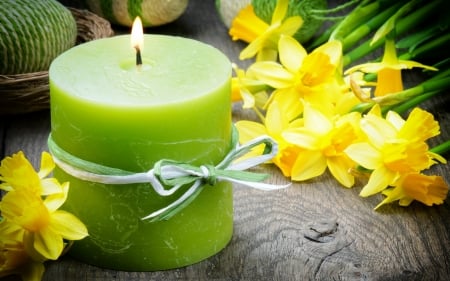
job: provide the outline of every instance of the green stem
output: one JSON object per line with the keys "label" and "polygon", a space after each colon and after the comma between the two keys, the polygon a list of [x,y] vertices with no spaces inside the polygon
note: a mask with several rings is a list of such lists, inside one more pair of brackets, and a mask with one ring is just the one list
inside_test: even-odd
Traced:
{"label": "green stem", "polygon": [[370,19],[365,23],[361,25],[349,34],[342,40],[343,48],[344,52],[358,43],[360,39],[367,35],[382,24],[391,16],[392,16],[402,3],[395,3],[394,5],[381,12]]}
{"label": "green stem", "polygon": [[[396,26],[396,34],[399,35],[409,31],[417,26],[438,8],[439,1],[431,1],[420,9],[416,10],[407,16],[400,19],[399,20]],[[345,66],[350,64],[379,48],[384,42],[384,39],[378,40],[372,44],[370,39],[369,39],[343,56],[343,65]]]}
{"label": "green stem", "polygon": [[383,112],[386,112],[390,110],[393,110],[401,114],[405,112],[411,108],[421,103],[435,95],[442,92],[446,89],[450,88],[450,79],[449,74],[450,70],[446,71],[429,79],[419,85],[402,91],[398,93],[391,96],[386,96],[384,101],[387,106],[383,106]]}
{"label": "green stem", "polygon": [[[406,53],[399,56],[399,59],[408,60],[414,59],[415,58],[421,55],[432,52],[434,50],[442,46],[448,46],[448,45],[450,41],[450,33],[444,32],[442,32],[441,35],[437,36],[437,38],[426,43],[420,46],[419,46],[412,51],[410,52],[406,52]],[[446,53],[441,55],[446,56]]]}
{"label": "green stem", "polygon": [[355,106],[349,111],[352,112],[357,112],[364,113],[370,110],[376,103],[374,102],[362,102]]}
{"label": "green stem", "polygon": [[433,77],[418,85],[394,94],[385,96],[372,101],[373,102],[367,102],[361,103],[354,107],[351,111],[362,112],[366,112],[376,103],[382,104],[382,112],[385,113],[390,110],[402,113],[422,102],[439,93],[444,92],[444,90],[450,88],[450,77],[442,75],[439,78]]}
{"label": "green stem", "polygon": [[450,81],[449,77],[445,77],[439,78],[433,77],[423,82],[417,86],[404,90],[394,95],[397,95],[401,97],[405,100],[427,92],[436,91],[446,89],[450,87]]}
{"label": "green stem", "polygon": [[449,152],[450,150],[450,140],[447,140],[447,141],[434,147],[430,149],[430,151],[437,154],[442,155]]}
{"label": "green stem", "polygon": [[400,114],[402,114],[406,112],[410,109],[417,106],[418,105],[436,95],[445,91],[431,91],[412,98],[398,105],[387,106],[382,108],[382,112],[384,116],[388,111],[394,111]]}
{"label": "green stem", "polygon": [[368,1],[364,1],[350,12],[339,25],[335,28],[330,36],[329,40],[343,40],[347,34],[352,30],[361,24],[363,21],[379,12],[380,6],[380,2],[376,1],[377,2],[368,3]]}

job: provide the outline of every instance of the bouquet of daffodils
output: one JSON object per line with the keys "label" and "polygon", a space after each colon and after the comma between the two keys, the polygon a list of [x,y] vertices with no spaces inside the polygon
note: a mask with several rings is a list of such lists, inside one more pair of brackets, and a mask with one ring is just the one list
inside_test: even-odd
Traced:
{"label": "bouquet of daffodils", "polygon": [[[304,42],[297,35],[307,21],[299,14],[291,13],[296,1],[282,0],[274,1],[270,20],[257,10],[262,1],[254,1],[239,12],[231,25],[229,33],[233,40],[241,40],[249,43],[240,54],[240,60],[254,59],[247,69],[242,69],[235,65],[235,76],[233,80],[233,100],[242,102],[243,108],[255,110],[258,120],[241,120],[236,123],[242,143],[260,135],[269,135],[279,143],[279,152],[272,161],[286,177],[294,181],[305,181],[322,175],[327,169],[342,186],[349,188],[354,186],[356,177],[362,178],[364,185],[360,193],[363,198],[380,193],[386,196],[375,208],[396,201],[403,207],[416,200],[429,206],[443,203],[447,196],[448,187],[443,177],[424,173],[432,165],[447,162],[440,154],[445,153],[450,147],[449,141],[431,149],[426,141],[440,133],[440,127],[432,114],[418,107],[422,102],[450,89],[450,62],[446,53],[437,51],[450,41],[450,36],[447,29],[450,23],[447,15],[441,14],[444,1],[422,1],[418,0],[384,1],[369,0],[351,1],[333,9],[312,9],[308,11],[311,18],[326,20],[335,19],[336,23],[316,37]],[[412,68],[422,69],[427,78],[420,84],[404,89],[401,72]],[[365,57],[372,56],[381,48],[381,57],[367,61]],[[432,66],[417,62],[416,57],[430,61]],[[345,10],[343,17],[332,17],[328,15]]]}
{"label": "bouquet of daffodils", "polygon": [[22,280],[37,281],[41,279],[45,270],[44,261],[58,259],[70,246],[72,241],[82,239],[88,235],[86,227],[79,219],[72,214],[59,209],[67,198],[69,187],[69,182],[61,183],[56,179],[48,177],[54,168],[55,164],[50,154],[45,151],[42,155],[40,171],[36,172],[22,151],[0,161],[0,189],[6,192],[0,202],[0,278],[9,275],[20,275]]}

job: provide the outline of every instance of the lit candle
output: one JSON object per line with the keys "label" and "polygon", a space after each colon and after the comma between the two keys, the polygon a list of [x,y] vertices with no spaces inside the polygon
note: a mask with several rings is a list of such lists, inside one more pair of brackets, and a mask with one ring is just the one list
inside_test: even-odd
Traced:
{"label": "lit candle", "polygon": [[[95,40],[75,47],[64,53],[54,60],[49,70],[51,105],[51,128],[52,138],[58,146],[76,157],[103,165],[133,172],[142,172],[151,169],[157,160],[170,159],[195,164],[216,164],[225,156],[230,148],[231,128],[230,86],[231,68],[229,60],[218,50],[206,44],[186,38],[157,35],[144,35],[145,49],[138,48],[142,55],[142,65],[139,71],[136,67],[135,54],[136,44],[130,45],[130,35],[124,35],[111,38]],[[155,222],[140,219],[146,215],[168,205],[179,197],[183,190],[170,197],[161,197],[147,184],[109,185],[83,181],[56,169],[55,176],[61,181],[70,181],[70,192],[64,208],[75,214],[87,225],[90,236],[83,240],[75,242],[70,252],[72,256],[84,262],[112,269],[136,271],[148,271],[180,267],[197,262],[217,253],[226,246],[232,236],[232,184],[222,182],[212,187],[207,186],[191,204],[168,220]]]}

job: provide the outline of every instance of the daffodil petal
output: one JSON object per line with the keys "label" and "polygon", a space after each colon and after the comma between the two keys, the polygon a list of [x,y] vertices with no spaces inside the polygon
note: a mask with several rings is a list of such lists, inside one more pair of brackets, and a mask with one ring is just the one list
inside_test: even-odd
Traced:
{"label": "daffodil petal", "polygon": [[54,260],[58,259],[62,252],[64,247],[62,236],[52,231],[48,227],[40,230],[40,231],[32,233],[28,233],[24,237],[28,237],[28,238],[32,244],[35,251],[42,256],[47,259]]}
{"label": "daffodil petal", "polygon": [[321,141],[320,139],[320,135],[317,135],[309,130],[305,128],[293,128],[291,129],[286,129],[282,134],[283,137],[288,143],[293,144],[305,149],[315,150],[319,150]]}
{"label": "daffodil petal", "polygon": [[251,58],[255,56],[263,47],[264,43],[266,40],[267,36],[263,35],[261,35],[251,42],[247,47],[242,50],[239,56],[239,59],[242,60]]}
{"label": "daffodil petal", "polygon": [[304,22],[302,18],[299,16],[294,16],[290,17],[285,20],[284,21],[278,29],[278,33],[281,34],[287,35],[288,36],[292,36],[296,33],[298,29],[300,29]]}
{"label": "daffodil petal", "polygon": [[371,145],[367,143],[355,143],[348,146],[344,151],[351,159],[360,165],[367,169],[373,170],[379,167],[382,163],[382,156],[378,150]]}
{"label": "daffodil petal", "polygon": [[323,135],[329,132],[333,127],[333,125],[331,121],[321,112],[312,107],[305,103],[304,114],[305,128],[315,132],[318,135]]}
{"label": "daffodil petal", "polygon": [[322,175],[326,169],[327,165],[326,159],[321,152],[315,151],[302,151],[298,156],[292,168],[291,176],[292,180],[297,181],[301,181],[310,179]]}
{"label": "daffodil petal", "polygon": [[244,120],[242,120],[235,123],[236,128],[238,129],[240,142],[243,143],[247,142],[255,138],[263,135],[267,135],[266,128],[260,123],[252,121]]}
{"label": "daffodil petal", "polygon": [[60,184],[56,178],[44,178],[46,179],[41,179],[41,186],[42,188],[41,195],[45,195],[44,196],[63,192],[63,190]]}
{"label": "daffodil petal", "polygon": [[322,53],[326,54],[329,58],[331,64],[335,66],[339,65],[342,58],[342,44],[340,41],[336,40],[331,40],[333,41],[329,41],[315,49],[311,54],[316,53]]}
{"label": "daffodil petal", "polygon": [[292,85],[292,82],[294,78],[294,75],[288,71],[281,65],[275,62],[257,62],[250,67],[252,72],[259,79],[270,86],[274,88],[286,88]]}
{"label": "daffodil petal", "polygon": [[51,173],[55,166],[55,164],[52,157],[50,153],[46,152],[43,152],[41,158],[40,170],[38,173],[39,178],[41,178],[41,179],[47,176]]}
{"label": "daffodil petal", "polygon": [[394,172],[387,169],[383,166],[382,166],[377,169],[374,170],[371,175],[368,182],[363,188],[360,193],[360,196],[365,197],[367,197],[373,195],[382,191],[394,182],[397,176],[398,175]]}
{"label": "daffodil petal", "polygon": [[307,55],[307,52],[299,42],[293,38],[288,36],[281,36],[279,41],[279,45],[280,61],[284,67],[293,73],[299,70],[301,66],[302,62]]}
{"label": "daffodil petal", "polygon": [[85,225],[76,217],[72,214],[62,210],[57,210],[52,215],[52,220],[50,225],[50,229],[54,232],[57,233],[67,240],[79,240],[84,238],[88,235],[88,231]]}
{"label": "daffodil petal", "polygon": [[327,164],[328,168],[335,179],[337,179],[343,186],[347,187],[351,187],[353,186],[355,181],[354,177],[349,171],[351,166],[349,165],[349,161],[343,157],[328,157],[327,160]]}
{"label": "daffodil petal", "polygon": [[2,237],[0,244],[3,243],[6,247],[11,248],[17,248],[17,241],[21,241],[23,236],[24,230],[22,227],[16,224],[11,222],[8,220],[1,220],[0,223],[0,237]]}
{"label": "daffodil petal", "polygon": [[389,111],[386,115],[386,120],[395,127],[398,131],[404,126],[405,122],[405,121],[397,112],[393,111]]}
{"label": "daffodil petal", "polygon": [[67,198],[68,192],[69,183],[67,182],[60,187],[62,187],[61,192],[51,194],[45,197],[44,203],[47,208],[50,212],[56,211],[57,209],[63,205]]}
{"label": "daffodil petal", "polygon": [[344,73],[346,75],[350,74],[356,71],[360,71],[366,73],[378,73],[382,68],[383,70],[384,66],[382,63],[366,63],[358,65],[357,65],[347,69]]}
{"label": "daffodil petal", "polygon": [[430,158],[434,159],[441,163],[446,164],[447,164],[447,160],[443,157],[440,155],[436,153],[434,153],[430,151],[428,151],[428,156],[429,154]]}
{"label": "daffodil petal", "polygon": [[433,71],[438,71],[438,69],[434,67],[425,65],[421,63],[413,61],[405,60],[399,60],[398,63],[398,69],[410,69],[415,67],[422,68]]}
{"label": "daffodil petal", "polygon": [[269,135],[281,135],[283,129],[287,127],[288,125],[288,120],[287,120],[285,115],[284,114],[281,110],[277,101],[273,101],[269,106],[266,114],[265,125]]}
{"label": "daffodil petal", "polygon": [[287,88],[285,89],[278,89],[272,92],[272,97],[271,102],[277,102],[287,120],[290,122],[297,119],[303,111],[303,103],[299,101],[301,100],[298,94],[294,88]]}
{"label": "daffodil petal", "polygon": [[374,208],[376,210],[382,206],[383,205],[388,204],[406,197],[406,195],[404,191],[401,187],[398,186],[385,191],[382,193],[388,196]]}
{"label": "daffodil petal", "polygon": [[278,55],[278,51],[276,49],[268,48],[261,48],[257,54],[256,61],[276,61]]}
{"label": "daffodil petal", "polygon": [[241,89],[240,92],[241,97],[243,101],[243,103],[242,107],[247,109],[248,108],[253,108],[255,104],[255,99],[253,95],[247,90],[245,89]]}
{"label": "daffodil petal", "polygon": [[392,125],[384,119],[380,117],[369,114],[362,119],[361,120],[360,125],[362,129],[367,136],[370,141],[375,147],[379,148],[388,140],[393,139],[397,136],[397,131],[393,125]]}
{"label": "daffodil petal", "polygon": [[276,5],[272,16],[271,23],[272,24],[280,22],[283,20],[286,14],[288,8],[289,0],[279,0]]}

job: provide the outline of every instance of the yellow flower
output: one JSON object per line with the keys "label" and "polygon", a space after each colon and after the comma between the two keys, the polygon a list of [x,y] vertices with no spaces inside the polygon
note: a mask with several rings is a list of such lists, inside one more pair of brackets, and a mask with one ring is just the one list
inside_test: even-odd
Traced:
{"label": "yellow flower", "polygon": [[60,186],[61,192],[46,196],[44,200],[40,195],[23,190],[14,190],[7,193],[2,199],[0,203],[0,209],[5,220],[11,223],[18,225],[24,229],[23,243],[28,254],[35,260],[41,258],[56,260],[61,254],[64,247],[64,239],[71,240],[80,240],[88,235],[87,230],[83,223],[73,215],[63,210],[57,210],[66,200],[69,187],[69,183],[65,183]]}
{"label": "yellow flower", "polygon": [[233,21],[229,33],[234,41],[240,39],[250,44],[240,53],[240,60],[251,58],[257,55],[257,61],[276,60],[277,50],[277,46],[280,35],[284,35],[293,36],[303,23],[302,17],[298,16],[291,17],[284,19],[287,12],[289,1],[287,0],[278,0],[275,8],[270,25],[269,25],[255,15],[252,5],[250,5],[240,11],[236,18]]}
{"label": "yellow flower", "polygon": [[399,92],[403,90],[403,84],[401,72],[402,69],[410,69],[416,67],[424,68],[430,70],[437,70],[436,68],[424,65],[418,62],[398,59],[396,51],[395,42],[392,38],[386,37],[384,54],[381,62],[368,63],[357,65],[346,70],[345,74],[349,74],[358,71],[366,73],[377,73],[377,82],[374,94],[375,97],[380,97]]}
{"label": "yellow flower", "polygon": [[23,231],[15,225],[4,220],[0,222],[0,237],[3,237],[0,241],[0,278],[9,275],[20,275],[23,281],[38,281],[42,278],[44,271],[43,261],[35,261],[28,255],[21,240],[23,235]]}
{"label": "yellow flower", "polygon": [[10,157],[8,156],[1,161],[0,172],[0,179],[3,183],[0,184],[0,188],[7,191],[18,190],[27,190],[30,192],[34,192],[40,195],[46,195],[59,192],[60,190],[59,185],[55,178],[44,178],[51,173],[55,166],[54,162],[50,154],[46,152],[42,152],[40,172],[36,172],[32,165],[26,158],[23,152],[21,151]]}
{"label": "yellow flower", "polygon": [[[289,104],[283,103],[283,101],[278,101],[276,100],[269,105],[263,124],[257,122],[244,120],[236,122],[236,126],[239,132],[240,142],[244,143],[250,140],[263,135],[268,135],[277,141],[279,147],[278,154],[271,160],[275,165],[279,167],[285,177],[290,177],[293,164],[301,150],[300,148],[286,142],[282,136],[283,131],[285,130],[295,122],[290,122],[301,113],[298,107],[291,109]],[[256,154],[261,154],[263,147],[253,152]]]}
{"label": "yellow flower", "polygon": [[293,37],[281,36],[279,41],[280,63],[274,62],[257,62],[250,66],[250,68],[258,79],[275,89],[272,96],[286,95],[288,99],[295,100],[303,99],[316,107],[320,107],[322,111],[328,111],[333,109],[335,103],[339,97],[338,93],[342,92],[341,85],[336,78],[337,71],[341,61],[342,55],[342,44],[338,41],[330,41],[314,50],[309,56],[305,49]]}
{"label": "yellow flower", "polygon": [[396,182],[394,188],[388,189],[382,193],[388,196],[374,209],[376,209],[385,204],[399,200],[399,204],[402,206],[408,206],[414,199],[428,206],[432,206],[434,204],[442,204],[446,198],[448,193],[448,187],[443,178],[439,176],[430,176],[418,173],[410,173],[403,176]]}
{"label": "yellow flower", "polygon": [[255,109],[255,111],[259,113],[258,108],[262,108],[267,101],[268,97],[267,91],[267,85],[256,79],[251,73],[251,72],[240,69],[237,65],[233,64],[233,66],[236,76],[232,78],[232,102],[243,101],[243,105],[242,107],[246,109],[251,108]]}
{"label": "yellow flower", "polygon": [[327,116],[318,110],[305,103],[302,126],[288,129],[282,134],[287,142],[298,146],[304,150],[299,154],[292,168],[292,179],[300,181],[307,180],[319,176],[324,173],[327,167],[335,178],[343,185],[350,188],[354,183],[354,176],[348,171],[354,166],[354,162],[344,153],[344,149],[357,139],[358,137],[354,128],[358,122],[360,115],[354,112],[343,116]]}
{"label": "yellow flower", "polygon": [[[430,113],[417,108],[412,111],[406,121],[401,118],[398,114],[392,111],[389,111],[385,119],[381,117],[380,108],[377,104],[360,122],[361,129],[367,137],[367,141],[352,144],[344,151],[348,156],[360,165],[367,169],[372,170],[368,183],[363,188],[360,194],[362,196],[369,196],[382,191],[390,185],[394,185],[399,178],[403,175],[416,172],[417,173],[430,167],[433,163],[434,159],[441,161],[444,159],[428,151],[428,146],[425,141],[439,132],[439,126]],[[417,120],[425,120],[417,124]]]}
{"label": "yellow flower", "polygon": [[54,178],[46,178],[55,166],[54,162],[50,154],[45,152],[42,154],[40,171],[36,172],[23,153],[19,152],[2,160],[0,168],[0,178],[3,182],[0,187],[7,191],[0,203],[0,212],[5,222],[18,226],[22,231],[21,238],[25,251],[33,260],[38,261],[49,259],[57,259],[62,252],[64,245],[63,239],[72,240],[79,240],[88,235],[86,227],[74,215],[58,209],[65,201],[67,197],[69,186],[68,182],[61,184]]}

